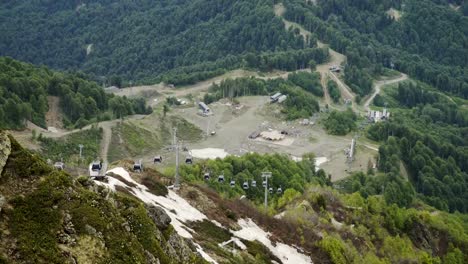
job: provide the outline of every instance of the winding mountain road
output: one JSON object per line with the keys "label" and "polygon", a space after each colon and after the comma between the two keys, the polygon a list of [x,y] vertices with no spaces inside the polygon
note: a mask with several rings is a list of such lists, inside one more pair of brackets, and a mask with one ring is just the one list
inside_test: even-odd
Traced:
{"label": "winding mountain road", "polygon": [[380,93],[381,89],[384,85],[387,85],[396,83],[404,81],[408,79],[408,76],[405,74],[401,73],[399,77],[393,79],[381,80],[374,82],[374,91],[370,97],[365,101],[364,106],[365,110],[368,111],[370,110],[370,105],[376,96]]}

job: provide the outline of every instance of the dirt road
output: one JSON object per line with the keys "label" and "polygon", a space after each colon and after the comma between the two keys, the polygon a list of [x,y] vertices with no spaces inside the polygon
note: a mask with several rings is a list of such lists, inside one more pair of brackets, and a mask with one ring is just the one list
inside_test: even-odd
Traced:
{"label": "dirt road", "polygon": [[377,95],[378,94],[380,93],[381,89],[384,85],[387,85],[404,81],[408,79],[408,77],[406,74],[400,73],[402,74],[398,77],[393,79],[385,80],[374,81],[374,91],[370,97],[365,101],[364,106],[365,110],[368,111],[370,110],[370,105],[371,103]]}

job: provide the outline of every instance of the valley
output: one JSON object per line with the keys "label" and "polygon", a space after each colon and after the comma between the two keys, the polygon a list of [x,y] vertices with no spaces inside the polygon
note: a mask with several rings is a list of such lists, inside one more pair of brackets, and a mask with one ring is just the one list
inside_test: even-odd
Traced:
{"label": "valley", "polygon": [[348,1],[304,0],[174,1],[110,1],[99,0],[62,3],[29,1],[0,3],[0,29],[5,33],[0,36],[0,263],[71,263],[226,264],[400,263],[455,264],[468,263],[468,97],[466,15],[468,5],[459,0]]}

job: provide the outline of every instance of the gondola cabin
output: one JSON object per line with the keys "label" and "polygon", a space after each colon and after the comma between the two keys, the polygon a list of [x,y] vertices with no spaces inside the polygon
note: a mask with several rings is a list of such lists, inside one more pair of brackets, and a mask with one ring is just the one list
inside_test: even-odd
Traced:
{"label": "gondola cabin", "polygon": [[204,180],[206,180],[206,181],[210,179],[210,172],[209,174],[208,172],[204,174]]}
{"label": "gondola cabin", "polygon": [[277,194],[281,194],[282,192],[282,188],[281,187],[277,189]]}
{"label": "gondola cabin", "polygon": [[249,189],[249,185],[247,181],[246,180],[243,184],[243,189],[245,190]]}
{"label": "gondola cabin", "polygon": [[251,184],[252,187],[257,187],[257,184],[255,180],[253,180]]}
{"label": "gondola cabin", "polygon": [[190,154],[189,156],[186,156],[185,163],[188,164],[192,164],[193,162],[193,158]]}
{"label": "gondola cabin", "polygon": [[224,175],[219,175],[218,178],[218,182],[220,183],[224,183],[225,179],[224,181]]}
{"label": "gondola cabin", "polygon": [[133,171],[136,172],[140,172],[140,174],[143,170],[143,165],[141,160],[137,161],[136,161],[133,166]]}
{"label": "gondola cabin", "polygon": [[233,180],[231,180],[230,185],[231,188],[234,188],[235,186],[235,181]]}
{"label": "gondola cabin", "polygon": [[154,164],[158,163],[162,163],[162,156],[158,155],[156,156],[155,156],[153,160]]}

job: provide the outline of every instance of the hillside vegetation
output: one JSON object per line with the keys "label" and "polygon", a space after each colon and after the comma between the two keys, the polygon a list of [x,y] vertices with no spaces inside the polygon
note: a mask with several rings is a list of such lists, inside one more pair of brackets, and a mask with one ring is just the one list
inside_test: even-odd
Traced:
{"label": "hillside vegetation", "polygon": [[20,2],[1,2],[0,7],[0,17],[9,18],[0,20],[0,30],[4,33],[0,37],[0,55],[6,55],[36,64],[45,64],[55,69],[82,70],[97,77],[117,75],[127,80],[137,81],[176,69],[181,69],[177,73],[182,75],[194,72],[203,72],[201,76],[219,73],[219,69],[230,67],[233,63],[239,64],[239,55],[249,52],[253,53],[281,51],[304,48],[317,45],[312,41],[305,41],[294,33],[286,31],[280,19],[273,14],[273,0],[212,1],[208,0],[121,1],[95,0],[61,3],[33,0]]}
{"label": "hillside vegetation", "polygon": [[[165,218],[163,210],[151,209],[136,199],[124,193],[113,193],[108,189],[98,186],[85,177],[76,179],[61,171],[52,170],[42,159],[22,148],[13,138],[9,137],[11,144],[11,152],[0,176],[0,224],[2,228],[0,239],[0,263],[152,263],[207,263],[194,252],[193,246],[178,236],[170,224],[162,226],[160,221],[155,220]],[[0,137],[3,142],[5,134],[0,131]]]}
{"label": "hillside vegetation", "polygon": [[17,61],[7,57],[0,57],[0,128],[7,129],[19,129],[25,127],[26,121],[30,121],[42,127],[46,127],[45,115],[48,110],[47,96],[51,95],[60,97],[60,107],[64,114],[63,122],[66,127],[82,127],[92,121],[98,121],[112,118],[112,113],[117,117],[122,117],[126,115],[151,113],[151,109],[147,107],[143,99],[129,99],[106,94],[102,88],[95,83],[87,80],[83,75],[55,72],[43,67],[39,67]]}
{"label": "hillside vegetation", "polygon": [[[130,182],[117,175],[111,176],[129,186],[118,188],[114,192],[83,177],[74,178],[67,174],[48,167],[42,159],[26,151],[10,136],[7,140],[5,133],[0,133],[0,139],[11,141],[11,154],[7,154],[7,163],[3,165],[0,180],[0,224],[2,232],[0,238],[0,261],[7,263],[69,263],[77,262],[111,263],[207,263],[195,253],[193,242],[199,243],[215,260],[242,263],[272,263],[279,260],[261,241],[240,239],[246,247],[233,254],[229,247],[221,247],[221,243],[231,239],[241,219],[250,219],[272,235],[270,239],[298,247],[316,263],[465,263],[468,259],[468,228],[466,215],[439,212],[419,201],[404,209],[387,201],[387,195],[369,195],[365,198],[358,193],[345,194],[331,189],[323,171],[315,172],[312,156],[305,157],[302,162],[296,163],[283,156],[251,154],[240,158],[234,157],[206,162],[181,169],[186,181],[180,193],[190,204],[217,222],[201,221],[187,223],[193,231],[193,241],[181,239],[172,226],[165,222],[168,216],[154,206],[144,204],[134,196]],[[221,187],[214,178],[207,183],[212,189],[204,187],[201,168],[209,168],[214,175],[222,173],[239,181],[246,179],[257,179],[263,169],[273,171],[272,186],[284,185],[285,191],[271,196],[268,212],[263,210],[262,194],[260,184],[257,191]],[[163,176],[150,168],[138,175],[151,191],[163,196],[168,194],[159,181]],[[132,163],[120,162],[127,169]],[[242,194],[247,194],[247,199],[238,199]]]}

